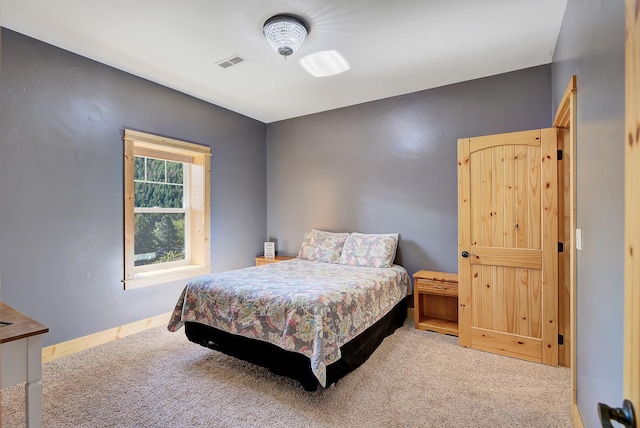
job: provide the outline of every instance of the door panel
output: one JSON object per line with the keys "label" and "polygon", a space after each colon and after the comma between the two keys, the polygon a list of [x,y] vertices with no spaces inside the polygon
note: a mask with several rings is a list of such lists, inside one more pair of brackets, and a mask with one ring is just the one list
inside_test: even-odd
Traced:
{"label": "door panel", "polygon": [[473,328],[471,332],[472,338],[473,348],[476,349],[518,358],[536,362],[540,362],[541,339],[525,336],[499,332],[489,329]]}
{"label": "door panel", "polygon": [[459,312],[460,333],[459,341],[461,345],[554,365],[557,364],[557,166],[556,154],[557,140],[555,129],[545,129],[459,140],[458,154],[459,168]]}
{"label": "door panel", "polygon": [[493,271],[494,275],[493,279],[494,283],[493,292],[493,298],[492,305],[494,309],[493,312],[493,328],[498,331],[510,331],[506,318],[507,312],[507,306],[504,297],[505,293],[504,292],[505,287],[504,278],[504,267],[500,266],[496,266]]}
{"label": "door panel", "polygon": [[516,219],[519,220],[513,224],[519,224],[516,229],[517,237],[516,248],[523,248],[527,247],[528,241],[528,218],[527,214],[528,210],[528,199],[526,196],[528,192],[527,184],[527,159],[528,155],[526,146],[515,146],[516,154],[514,160],[515,168],[516,198],[516,204],[515,208],[517,214]]}
{"label": "door panel", "polygon": [[523,267],[535,269],[542,269],[542,252],[540,249],[522,248],[514,248],[487,246],[482,246],[470,245],[470,264],[497,266],[516,267]]}

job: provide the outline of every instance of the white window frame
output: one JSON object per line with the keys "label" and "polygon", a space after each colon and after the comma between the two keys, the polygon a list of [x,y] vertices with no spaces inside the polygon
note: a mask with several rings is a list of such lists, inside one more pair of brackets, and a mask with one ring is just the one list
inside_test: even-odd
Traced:
{"label": "white window frame", "polygon": [[[134,273],[154,271],[164,268],[183,266],[191,264],[191,255],[190,234],[185,232],[190,231],[190,220],[191,216],[190,203],[190,181],[191,159],[180,159],[183,169],[183,181],[180,185],[183,189],[183,207],[179,208],[141,207],[136,207],[134,202],[134,218],[137,213],[148,214],[184,214],[184,241],[185,259],[162,263],[162,267],[154,264],[150,264],[141,266],[134,266]],[[134,141],[134,157],[143,157],[146,159],[155,159],[163,161],[177,161],[174,159],[168,159],[164,153],[141,153],[140,149],[136,154],[136,146]],[[157,183],[152,181],[134,179],[134,187],[136,182]],[[145,177],[147,167],[145,161]],[[165,165],[165,178],[166,176],[166,163]]]}
{"label": "white window frame", "polygon": [[[131,289],[191,278],[197,276],[210,273],[210,166],[211,152],[209,147],[125,129],[124,139],[124,289]],[[134,253],[134,213],[139,212],[162,212],[163,208],[134,208],[134,184],[135,156],[141,156],[186,163],[183,173],[184,182],[185,240],[185,260],[140,266],[135,266]]]}

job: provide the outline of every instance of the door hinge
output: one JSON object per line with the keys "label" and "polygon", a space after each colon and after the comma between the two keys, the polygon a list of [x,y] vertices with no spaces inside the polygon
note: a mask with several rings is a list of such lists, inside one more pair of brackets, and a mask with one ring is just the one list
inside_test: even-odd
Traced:
{"label": "door hinge", "polygon": [[564,336],[562,334],[558,334],[558,345],[564,345]]}
{"label": "door hinge", "polygon": [[563,242],[558,242],[558,252],[561,253],[564,251],[564,246]]}
{"label": "door hinge", "polygon": [[557,159],[558,161],[563,159],[563,150],[559,149],[558,151],[557,149]]}

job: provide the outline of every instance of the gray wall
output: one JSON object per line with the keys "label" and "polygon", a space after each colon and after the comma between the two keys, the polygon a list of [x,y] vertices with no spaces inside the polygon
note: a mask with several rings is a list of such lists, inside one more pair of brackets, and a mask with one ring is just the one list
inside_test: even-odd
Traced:
{"label": "gray wall", "polygon": [[0,215],[2,300],[47,325],[52,329],[43,339],[46,346],[172,310],[184,283],[175,283],[123,292],[123,128],[130,128],[206,145],[212,147],[211,208],[212,270],[219,271],[249,266],[261,251],[266,232],[266,171],[265,124],[7,30],[2,29],[2,116],[0,124]]}
{"label": "gray wall", "polygon": [[277,249],[284,254],[297,254],[304,232],[312,228],[370,233],[397,232],[401,235],[398,260],[412,274],[420,269],[457,272],[457,138],[547,127],[551,125],[548,108],[551,102],[550,69],[548,65],[377,101],[270,124],[267,128],[268,235],[277,242]]}
{"label": "gray wall", "polygon": [[624,2],[603,0],[569,0],[552,65],[553,113],[557,107],[571,75],[577,74],[577,227],[583,230],[583,250],[577,252],[577,396],[579,410],[586,427],[600,427],[596,405],[599,401],[618,406],[622,405],[623,371],[624,194]]}

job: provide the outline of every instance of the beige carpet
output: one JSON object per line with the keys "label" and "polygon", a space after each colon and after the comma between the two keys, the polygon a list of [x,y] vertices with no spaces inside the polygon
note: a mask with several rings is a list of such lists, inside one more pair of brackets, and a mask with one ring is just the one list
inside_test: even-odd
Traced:
{"label": "beige carpet", "polygon": [[[407,321],[404,327],[388,338],[365,364],[329,389],[307,394],[296,382],[272,374],[266,370],[188,342],[182,330],[172,334],[162,327],[153,329],[45,364],[43,368],[44,398],[44,427],[379,427],[570,427],[570,371],[458,347],[457,338],[412,329],[412,322]],[[24,427],[23,385],[2,390],[2,416],[4,428]]]}

